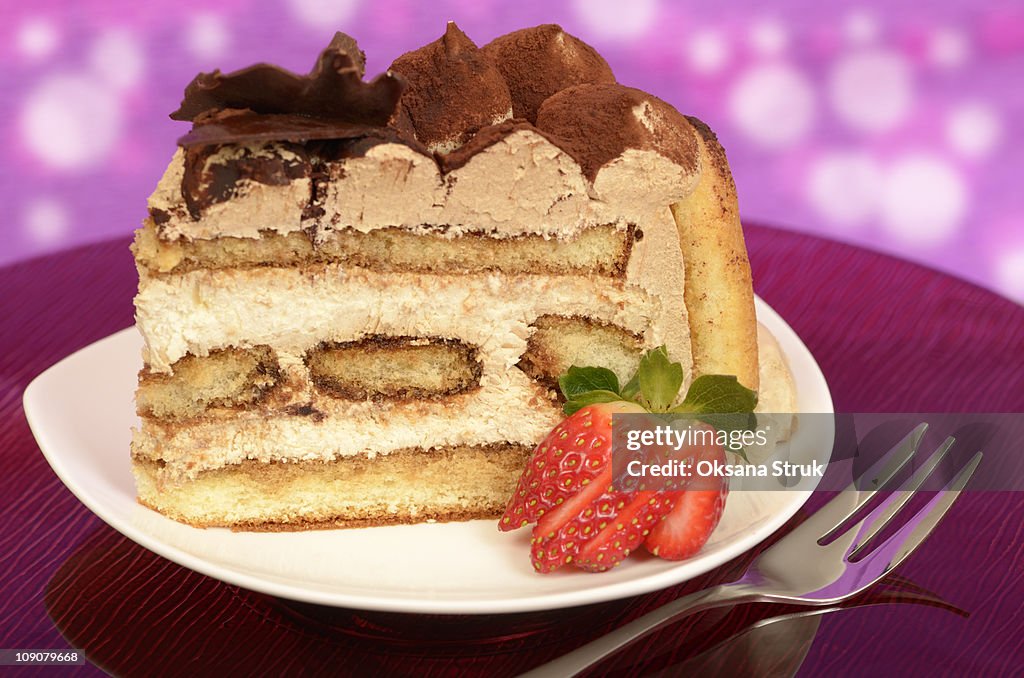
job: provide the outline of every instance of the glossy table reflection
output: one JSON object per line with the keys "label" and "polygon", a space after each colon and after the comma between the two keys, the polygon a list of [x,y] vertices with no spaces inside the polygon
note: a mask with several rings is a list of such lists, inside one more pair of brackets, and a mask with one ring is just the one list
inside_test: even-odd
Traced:
{"label": "glossy table reflection", "polygon": [[[513,675],[552,658],[682,593],[730,578],[742,569],[748,554],[695,581],[642,597],[571,610],[492,617],[426,617],[327,609],[281,601],[221,583],[168,562],[125,539],[90,514],[53,475],[31,437],[21,409],[21,392],[32,377],[61,357],[131,323],[135,275],[125,238],[15,265],[0,271],[0,314],[5,326],[0,341],[0,501],[4,501],[3,573],[0,579],[0,648],[84,648],[91,665],[62,669],[62,673],[134,675],[259,674],[296,675]],[[712,672],[733,675],[994,675],[1020,672],[1024,658],[1024,493],[966,493],[934,534],[889,583],[828,614],[796,617],[751,629],[754,622],[801,610],[762,605],[707,612],[655,634],[591,673],[595,675],[669,675]],[[1024,308],[931,270],[837,243],[752,225],[746,230],[758,292],[795,328],[818,359],[831,386],[837,411],[1024,411]]]}

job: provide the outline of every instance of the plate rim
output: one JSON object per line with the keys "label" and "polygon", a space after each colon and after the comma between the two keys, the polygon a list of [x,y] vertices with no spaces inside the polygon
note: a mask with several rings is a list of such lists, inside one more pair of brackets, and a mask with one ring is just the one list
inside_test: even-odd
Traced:
{"label": "plate rim", "polygon": [[[137,331],[134,325],[106,336],[66,356],[36,376],[23,392],[23,409],[34,438],[47,461],[64,486],[91,512],[113,529],[142,547],[162,557],[204,575],[257,592],[306,603],[373,611],[419,614],[505,614],[560,609],[611,601],[657,591],[688,580],[714,569],[755,547],[788,521],[809,500],[814,488],[796,493],[799,497],[749,532],[744,532],[735,545],[705,556],[699,561],[699,571],[682,576],[679,570],[690,570],[695,561],[681,561],[678,566],[632,579],[578,590],[542,593],[509,599],[431,598],[388,597],[381,594],[330,592],[272,580],[221,565],[170,544],[126,521],[76,481],[64,462],[64,457],[50,440],[40,419],[37,391],[67,363],[75,359],[79,354],[105,342],[118,340],[123,334]],[[792,345],[808,359],[812,370],[807,376],[818,384],[827,413],[833,413],[834,407],[830,389],[818,362],[799,336],[768,303],[755,294],[755,304],[758,321],[766,325],[779,342],[788,361],[792,362],[793,354],[785,349]],[[787,335],[784,341],[779,332]],[[594,576],[582,572],[580,576]]]}

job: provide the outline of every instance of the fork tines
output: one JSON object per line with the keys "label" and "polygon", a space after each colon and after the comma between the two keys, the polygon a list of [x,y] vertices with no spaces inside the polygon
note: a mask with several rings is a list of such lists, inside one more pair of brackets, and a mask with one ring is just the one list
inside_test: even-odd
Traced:
{"label": "fork tines", "polygon": [[[928,425],[924,422],[916,427],[899,443],[886,453],[846,488],[846,493],[867,486],[877,488],[864,493],[853,509],[846,509],[849,503],[833,500],[821,510],[832,510],[840,516],[818,541],[824,546],[852,529],[858,530],[845,558],[852,562],[860,560],[868,553],[891,541],[894,534],[883,540],[878,539],[894,522],[915,495],[935,472],[947,456],[956,441],[950,436],[905,480],[900,481],[901,473],[915,457]],[[909,532],[919,527],[925,530],[919,538],[901,540],[900,552],[909,552],[927,535],[963,489],[981,461],[982,453],[978,451],[922,510],[917,511],[897,533]],[[877,503],[879,493],[892,493]]]}

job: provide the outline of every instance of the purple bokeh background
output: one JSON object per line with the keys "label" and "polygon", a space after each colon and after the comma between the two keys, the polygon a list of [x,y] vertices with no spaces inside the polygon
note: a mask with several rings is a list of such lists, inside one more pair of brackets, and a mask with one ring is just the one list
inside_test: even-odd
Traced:
{"label": "purple bokeh background", "polygon": [[305,72],[336,29],[353,34],[368,54],[368,75],[384,70],[394,57],[439,36],[452,18],[480,45],[511,29],[553,21],[600,49],[622,83],[645,89],[711,124],[729,152],[745,218],[842,239],[930,264],[1024,302],[1024,4],[951,0],[936,2],[709,2],[654,0],[576,0],[569,2],[454,0],[427,3],[410,0],[276,0],[271,2],[171,0],[36,2],[0,9],[0,131],[6,151],[0,175],[0,199],[6,208],[0,264],[131,231],[145,214],[145,202],[186,126],[168,119],[185,85],[199,70],[234,69],[256,61],[271,61]]}

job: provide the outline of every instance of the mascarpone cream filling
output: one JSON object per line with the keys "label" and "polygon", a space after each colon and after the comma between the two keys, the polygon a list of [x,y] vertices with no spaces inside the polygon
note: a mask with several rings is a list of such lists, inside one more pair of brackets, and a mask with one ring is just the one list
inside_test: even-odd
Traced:
{"label": "mascarpone cream filling", "polygon": [[[652,212],[665,208],[690,193],[699,176],[653,151],[628,149],[601,168],[590,183],[575,160],[540,134],[530,130],[518,130],[474,155],[465,165],[442,175],[434,160],[401,143],[381,143],[369,149],[366,154],[329,163],[320,205],[325,215],[315,224],[319,231],[348,227],[364,232],[397,226],[416,231],[444,229],[445,234],[454,237],[471,231],[505,238],[529,233],[567,240],[592,225],[639,223]],[[184,208],[180,190],[184,158],[180,148],[148,203],[171,217],[161,225],[161,238],[211,239],[222,236],[257,238],[266,230],[286,234],[315,225],[303,217],[303,209],[313,196],[309,179],[298,179],[285,186],[268,186],[249,181],[240,182],[236,198],[207,208],[199,220],[193,220]]]}
{"label": "mascarpone cream filling", "polygon": [[300,354],[321,341],[348,341],[374,334],[455,338],[479,347],[485,368],[509,369],[525,350],[530,324],[541,314],[594,317],[644,335],[649,343],[666,341],[664,323],[656,323],[658,303],[638,286],[601,277],[484,274],[450,275],[380,272],[334,264],[310,269],[292,268],[198,270],[175,276],[142,280],[136,302],[136,320],[146,342],[145,357],[148,366],[156,372],[168,372],[172,363],[187,354],[205,355],[216,348],[265,344],[279,351]]}

